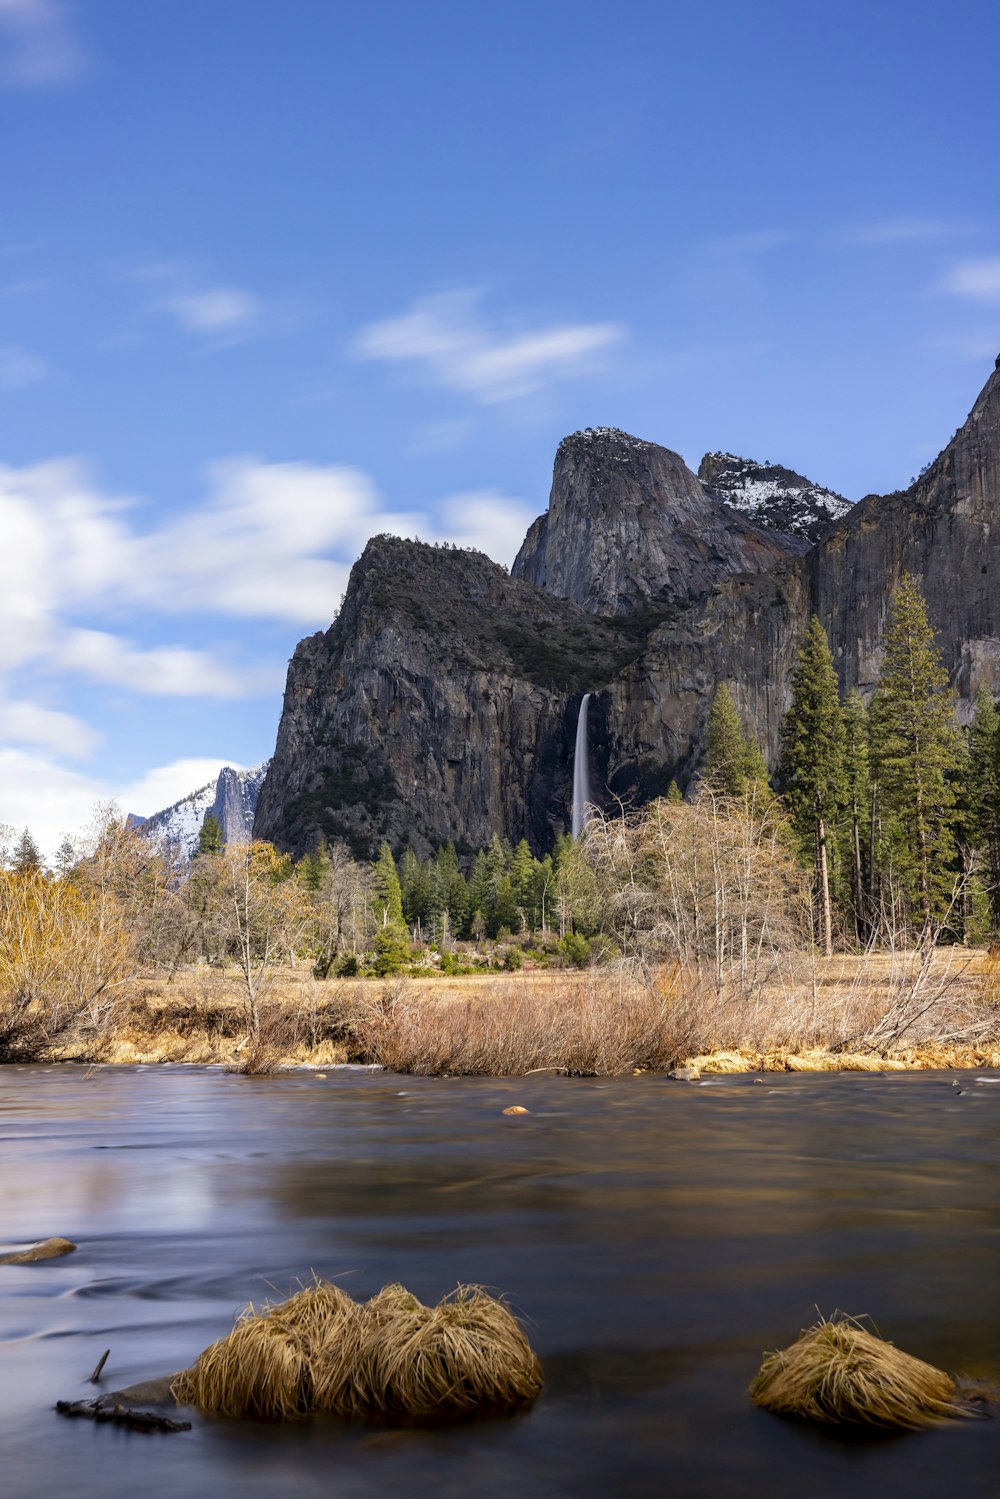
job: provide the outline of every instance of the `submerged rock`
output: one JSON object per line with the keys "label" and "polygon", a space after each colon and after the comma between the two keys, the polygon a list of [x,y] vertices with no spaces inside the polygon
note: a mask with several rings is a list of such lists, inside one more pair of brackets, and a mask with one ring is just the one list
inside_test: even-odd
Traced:
{"label": "submerged rock", "polygon": [[78,1246],[65,1238],[53,1237],[37,1243],[23,1250],[11,1252],[0,1256],[0,1264],[15,1264],[39,1262],[64,1256],[76,1250]]}

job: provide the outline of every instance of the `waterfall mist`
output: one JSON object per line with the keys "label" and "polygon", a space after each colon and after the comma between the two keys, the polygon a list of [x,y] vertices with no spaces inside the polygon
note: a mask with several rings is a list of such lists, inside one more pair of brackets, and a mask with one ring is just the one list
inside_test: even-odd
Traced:
{"label": "waterfall mist", "polygon": [[588,735],[587,714],[591,692],[584,695],[580,706],[575,743],[573,773],[572,818],[572,836],[578,838],[587,824],[587,807],[591,800],[588,758]]}

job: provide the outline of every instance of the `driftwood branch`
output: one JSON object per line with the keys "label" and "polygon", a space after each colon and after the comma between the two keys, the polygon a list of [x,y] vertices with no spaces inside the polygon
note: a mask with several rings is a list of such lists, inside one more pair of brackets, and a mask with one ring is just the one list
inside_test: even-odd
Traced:
{"label": "driftwood branch", "polygon": [[110,1349],[106,1349],[90,1377],[89,1383],[97,1384],[110,1353]]}
{"label": "driftwood branch", "polygon": [[191,1429],[191,1422],[173,1420],[154,1412],[135,1409],[116,1404],[110,1405],[98,1400],[57,1401],[55,1409],[59,1414],[67,1417],[91,1419],[99,1423],[109,1423],[126,1427],[132,1430],[144,1432],[179,1432]]}

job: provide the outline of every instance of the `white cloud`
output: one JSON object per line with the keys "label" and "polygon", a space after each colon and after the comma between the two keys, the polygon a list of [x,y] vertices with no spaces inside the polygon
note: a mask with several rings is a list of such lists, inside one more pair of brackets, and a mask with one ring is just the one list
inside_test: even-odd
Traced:
{"label": "white cloud", "polygon": [[247,331],[260,318],[261,306],[259,300],[250,293],[233,287],[219,286],[168,298],[164,305],[171,312],[182,329],[195,334],[228,334]]}
{"label": "white cloud", "polygon": [[0,822],[19,830],[28,825],[44,855],[51,860],[63,836],[76,836],[91,823],[98,802],[114,801],[123,814],[152,815],[214,779],[225,764],[240,768],[240,762],[222,755],[215,757],[186,757],[146,771],[134,779],[114,782],[68,768],[49,758],[13,748],[1,748],[0,753]]}
{"label": "white cloud", "polygon": [[49,372],[47,364],[41,357],[16,346],[0,347],[0,390],[14,390],[34,384],[46,378]]}
{"label": "white cloud", "polygon": [[0,83],[22,86],[38,86],[62,82],[79,74],[86,66],[85,55],[71,27],[68,7],[60,0],[0,0]]}
{"label": "white cloud", "polygon": [[404,315],[369,325],[355,338],[354,349],[357,358],[420,365],[434,382],[469,395],[485,405],[528,396],[556,382],[592,371],[595,356],[623,338],[626,329],[619,323],[563,324],[530,332],[499,332],[486,326],[479,312],[479,293],[468,289],[418,299]]}
{"label": "white cloud", "polygon": [[496,491],[487,490],[451,496],[441,503],[441,529],[438,539],[451,541],[462,547],[474,548],[509,566],[513,561],[529,526],[536,517],[536,509],[522,501],[505,496]]}
{"label": "white cloud", "polygon": [[974,301],[993,305],[1000,304],[1000,256],[963,260],[951,268],[942,280],[940,289],[945,292],[964,297]]}
{"label": "white cloud", "polygon": [[164,696],[203,696],[230,698],[244,696],[252,687],[246,675],[226,668],[204,652],[176,646],[140,650],[116,635],[91,629],[71,629],[60,639],[58,647],[60,669],[145,694]]}
{"label": "white cloud", "polygon": [[0,701],[0,737],[14,744],[29,745],[73,757],[86,758],[102,737],[76,716],[27,701]]}

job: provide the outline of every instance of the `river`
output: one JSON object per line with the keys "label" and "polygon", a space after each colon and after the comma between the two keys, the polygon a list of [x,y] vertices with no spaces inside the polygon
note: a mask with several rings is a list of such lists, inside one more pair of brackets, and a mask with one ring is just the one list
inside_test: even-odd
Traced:
{"label": "river", "polygon": [[[278,1496],[630,1499],[634,1496],[795,1499],[982,1496],[1000,1493],[1000,1421],[978,1420],[914,1435],[845,1439],[758,1412],[744,1394],[764,1350],[789,1344],[820,1310],[871,1314],[885,1337],[942,1367],[995,1378],[1000,1374],[1000,1077],[994,1074],[786,1075],[680,1084],[652,1076],[623,1079],[411,1079],[354,1069],[255,1078],[187,1067],[87,1069],[65,1065],[0,1068],[0,1238],[7,1247],[58,1234],[81,1246],[63,1261],[0,1268],[0,1490],[5,1498],[183,1499]],[[502,1289],[528,1323],[547,1381],[530,1414],[432,1431],[376,1431],[325,1420],[287,1427],[196,1420],[190,1433],[143,1435],[55,1416],[53,1402],[94,1393],[85,1381],[107,1346],[106,1390],[179,1369],[225,1330],[246,1300],[285,1294],[313,1269],[363,1298],[394,1279],[431,1301],[464,1280]],[[531,1112],[504,1118],[513,1102]]]}

